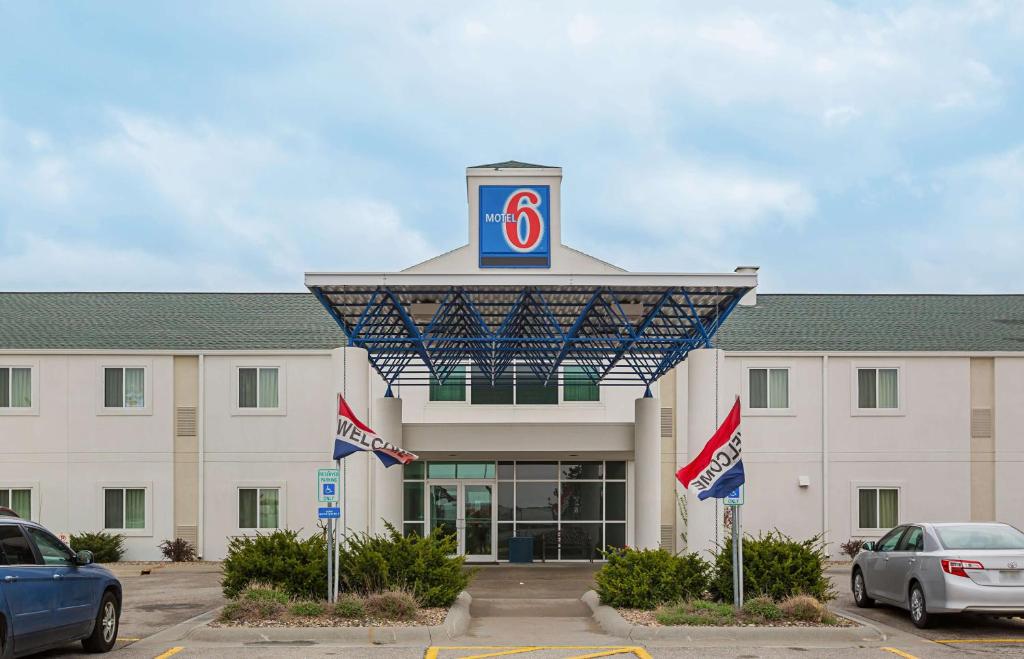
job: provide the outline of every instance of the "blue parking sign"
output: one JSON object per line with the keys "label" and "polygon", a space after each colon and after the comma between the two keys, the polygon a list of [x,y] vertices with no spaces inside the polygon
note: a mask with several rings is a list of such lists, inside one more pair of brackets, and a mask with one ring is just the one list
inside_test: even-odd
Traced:
{"label": "blue parking sign", "polygon": [[322,483],[323,489],[323,495],[326,497],[331,497],[335,496],[336,490],[334,483]]}

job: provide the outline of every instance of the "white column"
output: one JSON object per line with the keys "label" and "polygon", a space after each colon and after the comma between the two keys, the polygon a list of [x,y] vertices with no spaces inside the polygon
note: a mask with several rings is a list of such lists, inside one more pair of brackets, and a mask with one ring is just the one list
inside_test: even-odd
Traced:
{"label": "white column", "polygon": [[[374,506],[373,510],[374,518],[370,522],[374,533],[380,534],[385,532],[385,522],[392,524],[397,530],[402,531],[403,511],[403,470],[401,465],[395,465],[386,468],[375,456],[370,467],[373,471]],[[399,447],[403,446],[402,435],[402,399],[394,397],[378,397],[373,400],[373,430],[385,440]]]}
{"label": "white column", "polygon": [[[365,423],[369,420],[369,367],[366,349],[348,347],[333,350],[331,355],[333,388],[335,394],[342,394],[357,417]],[[369,458],[377,459],[370,452],[357,452],[342,460],[343,485],[342,498],[342,527],[351,532],[369,532],[369,502],[367,496]],[[332,410],[329,438],[333,438],[337,423],[337,408]]]}
{"label": "white column", "polygon": [[659,398],[636,398],[635,403],[634,449],[635,463],[634,489],[635,493],[635,546],[642,549],[657,549],[660,544],[660,522],[661,500],[660,471],[661,450]]}
{"label": "white column", "polygon": [[[690,352],[687,357],[688,382],[687,431],[688,454],[684,462],[688,463],[698,455],[712,435],[734,401],[734,394],[724,385],[724,352],[716,349],[698,349]],[[691,487],[687,492],[687,542],[689,551],[705,552],[709,554],[716,548],[716,499],[698,500],[695,490]],[[724,543],[724,532],[718,519],[719,534],[718,543]],[[719,516],[723,510],[723,506],[718,506]]]}

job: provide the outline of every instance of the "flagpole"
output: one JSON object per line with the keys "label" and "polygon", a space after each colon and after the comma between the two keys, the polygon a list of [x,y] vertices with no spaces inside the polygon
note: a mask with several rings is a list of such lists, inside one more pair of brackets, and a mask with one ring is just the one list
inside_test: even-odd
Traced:
{"label": "flagpole", "polygon": [[[333,601],[337,601],[339,589],[340,556],[339,545],[340,537],[343,532],[347,540],[347,519],[339,517],[338,524],[342,530],[340,534],[336,528],[335,533],[331,540],[334,545],[334,575],[332,583]],[[342,462],[339,458],[336,462],[336,467],[343,476],[342,485],[342,491],[343,501],[347,501],[345,494],[346,481],[342,469]]]}

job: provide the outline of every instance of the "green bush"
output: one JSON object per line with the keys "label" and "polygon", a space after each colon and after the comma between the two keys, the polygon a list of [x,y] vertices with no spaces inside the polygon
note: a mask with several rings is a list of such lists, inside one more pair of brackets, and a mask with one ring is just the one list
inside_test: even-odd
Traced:
{"label": "green bush", "polygon": [[[764,594],[775,600],[782,600],[793,595],[808,594],[821,601],[828,601],[836,596],[824,572],[826,554],[819,535],[804,541],[795,540],[776,531],[754,537],[745,537],[743,543],[744,592]],[[730,537],[715,559],[715,571],[711,589],[716,598],[725,601],[732,601],[733,596],[732,569],[732,541]]]}
{"label": "green bush", "polygon": [[238,620],[246,616],[247,608],[242,602],[234,601],[225,605],[221,611],[218,619],[223,622],[229,622]]}
{"label": "green bush", "polygon": [[743,613],[747,616],[759,622],[767,622],[780,620],[783,616],[783,614],[779,607],[770,597],[764,596],[760,596],[744,602],[743,609]]}
{"label": "green bush", "polygon": [[252,585],[244,590],[240,595],[239,600],[261,604],[264,603],[275,603],[285,605],[289,603],[290,599],[286,593],[273,587],[262,585]]}
{"label": "green bush", "polygon": [[597,590],[602,603],[615,607],[653,609],[662,604],[687,599],[700,599],[708,588],[710,576],[710,564],[697,554],[691,554],[676,556],[664,550],[640,550],[625,548],[610,550],[604,553],[607,562],[595,575]]}
{"label": "green bush", "polygon": [[360,596],[350,593],[343,593],[339,595],[334,608],[334,615],[341,618],[352,619],[364,618],[365,614],[365,608],[363,600]]}
{"label": "green bush", "polygon": [[325,611],[324,605],[319,602],[313,601],[302,601],[292,604],[289,610],[292,615],[307,617],[313,617],[322,615]]}
{"label": "green bush", "polygon": [[449,606],[466,587],[473,575],[462,567],[466,558],[454,555],[457,550],[456,535],[445,535],[437,531],[424,538],[418,535],[404,536],[392,525],[386,524],[386,534],[378,536],[359,534],[352,536],[340,549],[339,581],[341,590],[367,595],[390,590],[401,590],[412,594],[421,606],[428,607]]}
{"label": "green bush", "polygon": [[76,552],[84,550],[92,551],[95,563],[108,563],[120,561],[125,552],[124,545],[125,536],[118,534],[113,534],[102,532],[93,533],[71,534],[70,539],[71,548]]}
{"label": "green bush", "polygon": [[229,543],[228,554],[224,562],[222,585],[225,596],[235,598],[252,583],[263,583],[281,590],[293,598],[326,599],[327,591],[327,577],[326,544],[323,536],[317,535],[304,539],[299,538],[297,531],[280,530],[272,533],[232,538]]}
{"label": "green bush", "polygon": [[656,620],[663,625],[710,626],[725,626],[735,624],[735,613],[732,607],[728,604],[698,600],[690,600],[660,607],[655,614]]}
{"label": "green bush", "polygon": [[366,599],[365,607],[368,614],[375,617],[390,620],[409,620],[414,618],[418,607],[416,599],[410,594],[405,592],[392,590],[384,592],[371,594]]}

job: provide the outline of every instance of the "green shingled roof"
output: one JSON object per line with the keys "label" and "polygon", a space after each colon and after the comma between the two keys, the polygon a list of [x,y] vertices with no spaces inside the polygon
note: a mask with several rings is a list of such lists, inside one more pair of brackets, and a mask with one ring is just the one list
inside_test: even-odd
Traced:
{"label": "green shingled roof", "polygon": [[[307,293],[0,293],[0,349],[101,349],[224,350],[329,349],[344,345],[344,335],[314,297]],[[760,295],[756,307],[738,306],[719,334],[717,345],[727,350],[834,351],[1024,351],[1024,295]]]}
{"label": "green shingled roof", "polygon": [[485,168],[498,169],[523,168],[549,168],[549,166],[522,162],[513,160],[508,161],[472,166],[473,169]]}

